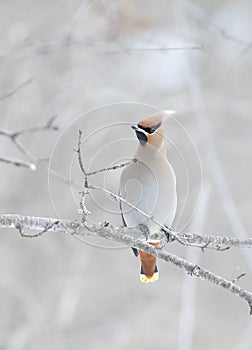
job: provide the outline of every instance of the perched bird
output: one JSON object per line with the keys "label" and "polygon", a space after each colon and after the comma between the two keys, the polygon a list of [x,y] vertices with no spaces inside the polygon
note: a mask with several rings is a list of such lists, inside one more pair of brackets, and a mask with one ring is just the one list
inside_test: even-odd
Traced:
{"label": "perched bird", "polygon": [[[167,110],[157,112],[142,120],[136,125],[131,126],[136,134],[139,144],[133,161],[123,169],[120,179],[120,185],[119,194],[126,201],[149,216],[155,219],[156,223],[124,202],[120,202],[121,213],[124,224],[129,227],[133,227],[137,226],[146,234],[147,242],[155,246],[160,246],[159,240],[151,240],[151,234],[158,232],[161,225],[171,226],[175,216],[177,204],[176,185],[176,179],[173,169],[168,160],[166,154],[166,141],[164,133],[163,123],[169,116],[175,112]],[[155,282],[159,277],[155,257],[142,251],[132,248],[136,256],[140,255],[141,265],[140,279],[142,283]]]}

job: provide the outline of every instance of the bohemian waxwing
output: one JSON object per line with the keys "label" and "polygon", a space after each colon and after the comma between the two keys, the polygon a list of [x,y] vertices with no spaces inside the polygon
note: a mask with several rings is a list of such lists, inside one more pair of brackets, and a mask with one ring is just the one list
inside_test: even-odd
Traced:
{"label": "bohemian waxwing", "polygon": [[[177,204],[176,185],[176,179],[173,169],[168,161],[166,154],[166,141],[162,124],[169,116],[175,112],[167,110],[157,112],[142,120],[132,127],[139,141],[139,144],[133,161],[123,169],[120,179],[120,186],[119,195],[129,203],[153,218],[161,225],[171,226],[175,216]],[[138,226],[143,230],[146,235],[148,243],[156,246],[160,246],[160,241],[148,239],[152,234],[157,232],[161,229],[157,224],[125,203],[121,202],[120,205],[123,222],[127,227]],[[157,281],[159,277],[155,257],[134,248],[132,248],[136,256],[140,255],[141,265],[140,280],[144,283],[153,282]]]}

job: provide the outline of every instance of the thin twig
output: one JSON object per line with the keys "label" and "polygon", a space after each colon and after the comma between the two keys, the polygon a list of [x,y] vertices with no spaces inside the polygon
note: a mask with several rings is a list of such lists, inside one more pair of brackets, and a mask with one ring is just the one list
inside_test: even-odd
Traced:
{"label": "thin twig", "polygon": [[21,135],[33,132],[35,132],[47,130],[59,130],[59,128],[56,124],[55,126],[54,123],[55,119],[56,121],[57,115],[54,115],[44,124],[39,125],[32,127],[24,129],[22,129],[14,131],[9,131],[2,129],[0,129],[0,135],[5,136],[11,139],[14,139]]}
{"label": "thin twig", "polygon": [[1,156],[0,161],[17,166],[21,166],[29,168],[34,171],[37,169],[37,164],[41,161],[33,155],[23,144],[19,139],[19,136],[29,133],[47,130],[58,130],[58,126],[54,125],[54,122],[57,116],[56,115],[52,117],[44,124],[29,128],[15,131],[9,131],[2,129],[0,129],[0,135],[9,138],[20,152],[24,155],[30,160],[28,161],[22,160],[9,158],[7,157],[2,157]]}
{"label": "thin twig", "polygon": [[242,277],[246,276],[246,273],[241,273],[241,274],[237,276],[237,277],[232,280],[233,283],[235,283],[239,281]]}
{"label": "thin twig", "polygon": [[85,181],[84,182],[84,186],[87,190],[89,186],[88,183],[88,174],[85,169],[84,166],[82,159],[81,152],[81,140],[82,132],[83,131],[79,130],[78,146],[77,150],[79,165],[82,172],[84,176]]}
{"label": "thin twig", "polygon": [[204,49],[204,45],[193,45],[191,46],[185,46],[171,47],[167,46],[161,47],[149,47],[143,48],[145,47],[139,48],[124,48],[125,51],[130,52],[140,52],[157,51],[155,52],[164,51],[172,51],[191,50],[202,50]]}
{"label": "thin twig", "polygon": [[[0,162],[2,162],[16,166],[19,166],[27,168],[33,171],[36,171],[39,164],[41,165],[46,159],[39,159],[34,156],[23,144],[19,139],[19,137],[27,133],[31,133],[36,132],[48,130],[57,130],[60,128],[54,123],[58,115],[54,115],[44,124],[32,127],[26,129],[22,129],[15,131],[8,131],[4,129],[0,129],[0,136],[4,136],[10,139],[14,144],[19,151],[27,157],[30,161],[6,157],[0,157]],[[80,189],[80,184],[70,180],[55,170],[51,168],[46,164],[44,166],[48,172],[52,174],[53,176],[57,178],[62,182],[71,186],[78,190]]]}
{"label": "thin twig", "polygon": [[59,221],[60,220],[55,220],[55,221],[49,224],[46,224],[44,228],[40,231],[38,233],[32,234],[28,234],[23,232],[22,226],[18,223],[16,225],[16,230],[17,228],[19,232],[22,237],[29,238],[35,238],[41,236],[45,233],[52,229],[54,226],[58,225]]}
{"label": "thin twig", "polygon": [[82,215],[82,223],[86,222],[88,214],[91,214],[91,212],[87,209],[85,201],[86,199],[87,194],[89,194],[89,193],[88,189],[83,188],[85,189],[80,193],[81,195],[80,204],[80,208]]}
{"label": "thin twig", "polygon": [[23,144],[17,137],[15,137],[11,138],[12,141],[19,151],[24,155],[31,160],[37,161],[37,158],[34,156],[33,155]]}
{"label": "thin twig", "polygon": [[29,79],[28,79],[20,84],[10,91],[6,93],[1,96],[0,97],[0,101],[2,101],[8,98],[11,98],[14,94],[18,93],[21,89],[32,83],[34,80],[35,79],[31,78]]}
{"label": "thin twig", "polygon": [[0,162],[4,162],[5,163],[15,165],[13,166],[18,166],[28,168],[33,171],[36,171],[37,168],[36,164],[31,162],[25,161],[18,159],[11,158],[5,157],[0,157]]}
{"label": "thin twig", "polygon": [[52,130],[56,131],[59,130],[59,127],[56,125],[54,123],[57,117],[57,115],[52,115],[54,116],[50,117],[48,121],[44,124],[39,125],[34,127],[32,127],[25,129],[22,130],[22,129],[12,133],[13,136],[16,137],[21,135],[24,134],[35,132],[48,130]]}

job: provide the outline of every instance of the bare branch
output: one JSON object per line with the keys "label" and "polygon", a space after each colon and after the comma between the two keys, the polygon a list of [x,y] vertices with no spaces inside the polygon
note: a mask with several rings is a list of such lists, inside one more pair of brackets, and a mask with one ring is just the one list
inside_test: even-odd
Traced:
{"label": "bare branch", "polygon": [[84,167],[83,160],[82,162],[81,149],[81,140],[82,132],[83,131],[79,130],[79,134],[77,150],[79,165],[82,172],[85,178],[85,187],[88,187],[87,181],[87,177],[88,175]]}
{"label": "bare branch", "polygon": [[181,46],[168,46],[168,45],[153,47],[139,47],[141,48],[121,47],[115,48],[115,44],[110,44],[106,41],[97,43],[93,42],[90,42],[90,39],[76,39],[71,33],[72,30],[70,28],[70,32],[50,41],[46,42],[37,42],[29,46],[19,48],[12,51],[7,54],[0,55],[0,62],[14,62],[27,59],[38,56],[49,55],[55,52],[66,50],[70,48],[75,48],[80,50],[84,49],[85,51],[89,50],[104,53],[104,52],[114,54],[137,52],[161,52],[159,51],[167,52],[195,50],[202,50],[206,47],[203,45],[194,45],[182,46],[185,44],[181,44]]}
{"label": "bare branch", "polygon": [[33,132],[35,132],[47,130],[59,130],[59,127],[55,125],[54,124],[55,119],[56,121],[57,115],[53,115],[45,124],[37,125],[37,126],[24,129],[22,129],[15,131],[9,131],[2,129],[0,129],[0,135],[5,136],[13,140],[14,139],[21,135]]}
{"label": "bare branch", "polygon": [[[16,166],[24,167],[29,169],[33,171],[37,170],[39,164],[43,164],[46,159],[39,159],[34,156],[23,144],[19,139],[19,136],[29,133],[42,131],[49,130],[57,130],[60,128],[54,123],[58,115],[54,115],[44,124],[29,128],[15,131],[8,131],[0,128],[0,136],[4,136],[10,139],[14,144],[19,151],[29,159],[29,161],[14,158],[6,157],[0,157],[0,162],[2,162]],[[52,174],[56,178],[57,178],[62,182],[71,186],[78,190],[80,189],[81,185],[75,182],[70,180],[55,170],[49,167],[46,163],[44,166],[48,172]]]}
{"label": "bare branch", "polygon": [[145,47],[139,48],[124,48],[123,50],[127,52],[146,52],[150,51],[151,52],[156,51],[154,52],[167,51],[173,51],[192,50],[202,50],[206,47],[203,45],[192,45],[190,46],[179,46],[171,47],[167,46],[161,47],[163,46],[155,47],[149,47],[143,48]]}
{"label": "bare branch", "polygon": [[60,222],[58,221],[60,220],[55,220],[54,222],[46,225],[45,226],[42,231],[37,232],[39,233],[32,234],[28,234],[23,232],[22,226],[18,223],[16,225],[16,230],[17,228],[19,232],[22,237],[29,238],[33,238],[38,237],[49,231],[51,229]]}
{"label": "bare branch", "polygon": [[0,157],[0,161],[17,166],[22,166],[30,169],[34,171],[38,169],[36,165],[41,161],[35,157],[23,144],[19,139],[19,136],[29,133],[47,130],[58,130],[58,126],[57,126],[53,124],[57,116],[52,116],[45,124],[25,129],[23,129],[16,131],[9,131],[2,129],[0,129],[0,135],[9,138],[20,152],[27,157],[30,161],[27,161],[5,157]]}
{"label": "bare branch", "polygon": [[[51,231],[82,235],[95,235],[107,239],[122,243],[130,247],[133,247],[145,252],[185,270],[189,275],[198,277],[231,292],[247,302],[249,306],[250,315],[252,312],[252,293],[251,293],[238,285],[219,276],[197,265],[191,263],[182,258],[176,256],[167,252],[164,249],[152,246],[146,242],[142,232],[139,228],[128,228],[105,224],[91,224],[78,221],[50,219],[48,218],[23,216],[15,214],[2,214],[0,217],[0,228],[18,228],[19,232],[23,229],[32,229],[42,232],[39,236],[41,236],[43,232],[48,232]],[[34,235],[36,238],[38,235]]]}
{"label": "bare branch", "polygon": [[[43,164],[46,159],[39,159],[34,156],[23,144],[19,139],[19,136],[29,133],[42,131],[49,130],[57,130],[60,128],[54,123],[58,115],[54,115],[44,124],[29,128],[15,131],[8,131],[0,128],[0,136],[4,136],[10,139],[19,151],[29,159],[29,161],[7,157],[0,157],[0,162],[2,162],[16,166],[24,167],[29,169],[33,171],[37,170],[39,164]],[[44,168],[55,177],[59,179],[60,181],[73,187],[78,190],[80,189],[81,185],[75,182],[70,180],[45,164]]]}
{"label": "bare branch", "polygon": [[37,169],[37,168],[36,164],[31,162],[25,161],[18,159],[11,158],[5,157],[0,157],[0,162],[4,162],[5,163],[15,165],[13,166],[18,166],[28,168],[33,171],[36,171]]}
{"label": "bare branch", "polygon": [[88,189],[83,188],[85,189],[80,193],[81,195],[80,204],[80,208],[82,215],[82,223],[86,222],[86,221],[88,214],[91,214],[91,212],[87,209],[85,201],[86,199],[86,195],[90,193],[89,192]]}
{"label": "bare branch", "polygon": [[11,140],[14,144],[19,150],[21,153],[31,160],[33,160],[37,161],[37,158],[32,155],[32,154],[23,144],[17,137],[11,137]]}
{"label": "bare branch", "polygon": [[17,93],[22,89],[33,82],[35,80],[32,78],[29,79],[23,82],[16,87],[10,91],[6,93],[1,96],[0,97],[0,102],[8,98],[11,98],[13,95]]}
{"label": "bare branch", "polygon": [[239,281],[242,277],[246,276],[246,273],[241,273],[241,274],[237,276],[237,277],[232,280],[233,283],[235,283]]}
{"label": "bare branch", "polygon": [[59,130],[59,128],[56,124],[55,126],[54,123],[57,117],[57,115],[54,115],[44,124],[29,128],[17,131],[12,133],[13,137],[16,137],[21,135],[24,134],[41,131],[50,130],[55,130],[55,131]]}

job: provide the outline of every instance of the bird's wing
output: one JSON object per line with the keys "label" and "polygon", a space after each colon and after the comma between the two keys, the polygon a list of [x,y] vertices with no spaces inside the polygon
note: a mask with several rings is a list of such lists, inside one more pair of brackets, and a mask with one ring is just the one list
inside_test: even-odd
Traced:
{"label": "bird's wing", "polygon": [[[121,215],[122,221],[124,226],[126,227],[127,225],[124,218],[122,210],[122,202],[120,201],[119,203]],[[133,252],[136,257],[138,257],[139,254],[137,249],[132,247]],[[119,196],[121,196],[120,192],[119,191]]]}

